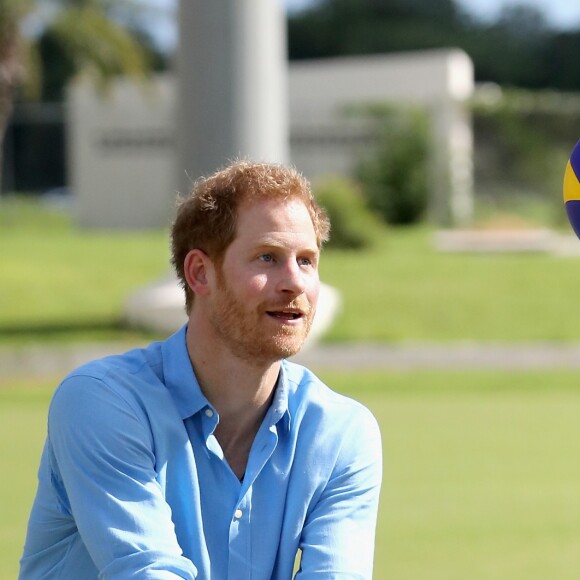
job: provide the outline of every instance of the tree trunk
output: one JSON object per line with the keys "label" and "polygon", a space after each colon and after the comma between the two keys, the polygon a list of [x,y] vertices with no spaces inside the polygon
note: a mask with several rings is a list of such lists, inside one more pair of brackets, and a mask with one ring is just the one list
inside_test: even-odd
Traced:
{"label": "tree trunk", "polygon": [[13,109],[13,88],[12,84],[7,82],[0,76],[0,199],[2,196],[3,188],[2,190],[3,183],[4,139],[9,119]]}
{"label": "tree trunk", "polygon": [[5,19],[0,26],[0,197],[2,192],[3,148],[5,134],[9,118],[13,110],[14,88],[23,77],[22,55],[21,51],[22,43],[19,31],[18,20],[10,17],[15,15],[3,10],[2,15]]}

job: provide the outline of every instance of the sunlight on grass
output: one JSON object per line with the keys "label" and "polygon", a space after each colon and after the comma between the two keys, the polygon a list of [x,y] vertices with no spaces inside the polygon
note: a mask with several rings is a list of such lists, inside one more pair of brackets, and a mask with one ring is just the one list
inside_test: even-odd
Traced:
{"label": "sunlight on grass", "polygon": [[[373,250],[344,252],[327,249],[322,253],[321,278],[342,292],[343,309],[325,339],[329,341],[375,341],[379,342],[480,340],[485,341],[580,341],[580,312],[576,313],[573,300],[580,285],[580,261],[576,258],[560,258],[543,254],[443,254],[435,251],[432,242],[433,230],[427,226],[389,229]],[[28,205],[20,213],[3,204],[0,215],[0,344],[12,341],[109,340],[116,332],[123,333],[121,314],[123,302],[131,292],[170,273],[167,231],[128,232],[78,231],[60,214],[54,215],[41,208]]]}
{"label": "sunlight on grass", "polygon": [[572,579],[576,577],[580,562],[577,540],[580,529],[580,504],[576,501],[580,479],[580,465],[576,460],[580,447],[580,429],[577,418],[580,411],[579,386],[575,373],[422,373],[406,372],[324,376],[337,388],[349,386],[347,392],[368,405],[379,420],[384,442],[385,464],[374,577],[410,580],[489,580],[543,580],[547,578]]}
{"label": "sunlight on grass", "polygon": [[121,314],[124,301],[130,293],[146,284],[168,275],[170,271],[167,231],[134,232],[80,231],[72,227],[70,217],[60,212],[50,211],[32,203],[4,201],[0,209],[0,343],[30,339],[51,342],[70,328],[69,340],[112,340],[114,336],[131,339],[134,334],[121,327]]}
{"label": "sunlight on grass", "polygon": [[473,340],[486,341],[571,341],[580,339],[580,311],[576,312],[573,298],[580,287],[580,263],[577,258],[562,258],[541,254],[445,254],[435,251],[432,245],[433,231],[427,228],[394,229],[387,234],[382,246],[370,252],[325,252],[321,264],[321,279],[340,289],[343,299],[342,312],[325,338],[330,341],[369,341],[384,342],[423,341],[427,342]]}
{"label": "sunlight on grass", "polygon": [[[577,372],[436,372],[422,371],[333,373],[325,371],[320,374],[335,389],[359,399],[373,410],[381,425],[385,453],[383,493],[378,526],[375,578],[403,580],[546,580],[572,580],[580,567],[580,504],[576,501],[580,482],[580,426],[580,391]],[[576,258],[558,258],[546,255],[448,255],[436,253],[431,244],[432,229],[426,227],[389,230],[374,250],[365,252],[323,252],[321,278],[342,291],[343,311],[326,339],[334,341],[404,341],[513,340],[558,341],[580,340],[580,314],[575,314],[573,299],[580,284],[580,264]],[[7,348],[25,342],[49,343],[94,340],[141,341],[152,337],[122,328],[120,316],[123,301],[131,291],[169,272],[167,232],[112,232],[76,231],[66,214],[21,201],[0,206],[0,344]],[[27,520],[36,485],[36,472],[45,434],[47,404],[59,378],[23,382],[2,378],[0,382],[0,453],[7,475],[0,487],[4,504],[0,521],[0,578],[15,578]]]}
{"label": "sunlight on grass", "polygon": [[[322,373],[331,386],[368,404],[380,422],[384,443],[384,479],[377,538],[375,577],[402,580],[543,580],[553,578],[572,580],[580,567],[580,551],[576,543],[580,530],[580,504],[576,501],[580,480],[580,463],[576,460],[580,451],[580,388],[573,372],[516,373],[500,372],[422,372]],[[0,578],[15,578],[28,515],[35,488],[35,475],[44,438],[48,401],[57,381],[29,382],[4,381],[0,383],[0,453],[7,476],[1,488],[4,503],[0,525]]]}
{"label": "sunlight on grass", "polygon": [[11,383],[4,381],[0,383],[0,457],[9,477],[2,478],[0,485],[0,493],[2,497],[2,509],[0,521],[0,578],[16,578],[18,561],[21,555],[29,512],[36,488],[36,475],[46,429],[46,412],[53,385],[47,386],[46,382]]}

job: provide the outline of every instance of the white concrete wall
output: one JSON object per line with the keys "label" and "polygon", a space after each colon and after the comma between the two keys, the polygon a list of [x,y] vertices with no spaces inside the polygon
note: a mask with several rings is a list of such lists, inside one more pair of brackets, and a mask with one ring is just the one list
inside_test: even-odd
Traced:
{"label": "white concrete wall", "polygon": [[[346,105],[364,102],[398,101],[415,103],[426,107],[432,116],[435,143],[434,182],[432,215],[440,223],[462,223],[469,220],[472,210],[472,137],[470,121],[465,104],[473,92],[473,68],[469,57],[460,50],[437,50],[395,55],[329,59],[292,63],[289,68],[288,89],[290,120],[290,160],[312,180],[329,173],[348,174],[355,160],[372,145],[372,128],[345,119],[341,112]],[[108,100],[102,100],[84,85],[74,86],[70,93],[71,184],[79,202],[79,222],[84,225],[98,227],[145,227],[166,225],[180,177],[177,171],[174,123],[177,91],[170,77],[156,79],[150,96],[123,81],[115,86]],[[145,144],[156,136],[160,139],[157,145]]]}
{"label": "white concrete wall", "polygon": [[470,97],[473,90],[473,69],[468,55],[459,49],[445,49],[383,55],[374,55],[358,57],[345,57],[295,62],[291,64],[290,101],[291,119],[306,109],[326,116],[334,114],[343,104],[365,101],[380,101],[386,98],[405,102],[410,101],[426,104],[431,104],[442,99],[463,100]]}
{"label": "white concrete wall", "polygon": [[[389,101],[418,104],[425,107],[431,115],[434,145],[433,181],[434,185],[431,212],[435,220],[441,223],[464,223],[470,220],[472,212],[472,134],[470,121],[465,105],[474,90],[473,64],[467,54],[458,49],[413,52],[400,54],[313,60],[291,64],[289,86],[291,130],[293,135],[307,127],[309,131],[322,136],[328,133],[328,127],[344,116],[341,112],[350,104]],[[292,150],[292,158],[300,157],[300,152]],[[310,158],[308,165],[316,163]]]}
{"label": "white concrete wall", "polygon": [[80,226],[111,228],[152,228],[168,224],[175,204],[176,190],[174,116],[174,87],[171,78],[157,77],[147,86],[138,86],[128,81],[117,81],[106,94],[98,94],[87,83],[77,83],[71,87],[67,101],[68,159],[69,178],[76,199],[77,219]]}

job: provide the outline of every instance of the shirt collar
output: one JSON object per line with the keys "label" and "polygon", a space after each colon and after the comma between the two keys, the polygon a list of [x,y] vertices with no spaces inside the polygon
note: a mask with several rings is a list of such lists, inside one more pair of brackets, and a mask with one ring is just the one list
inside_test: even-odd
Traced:
{"label": "shirt collar", "polygon": [[[181,329],[162,343],[163,372],[166,385],[175,403],[182,420],[193,415],[210,405],[201,390],[190,360],[186,344],[186,324]],[[277,424],[287,432],[289,432],[291,420],[288,401],[289,397],[289,389],[287,373],[284,363],[282,363],[272,403],[266,417],[270,427]]]}
{"label": "shirt collar", "polygon": [[276,386],[272,403],[269,411],[267,417],[270,426],[277,424],[287,433],[290,431],[291,419],[289,408],[289,390],[288,379],[284,364],[282,364]]}
{"label": "shirt collar", "polygon": [[163,372],[166,386],[170,392],[182,419],[186,419],[209,405],[208,401],[202,392],[192,367],[186,344],[186,324],[181,329],[162,343]]}

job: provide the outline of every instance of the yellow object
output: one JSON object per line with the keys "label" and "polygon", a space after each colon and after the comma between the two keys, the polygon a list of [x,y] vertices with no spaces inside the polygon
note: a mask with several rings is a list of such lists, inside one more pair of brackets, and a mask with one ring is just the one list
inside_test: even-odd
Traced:
{"label": "yellow object", "polygon": [[572,165],[570,161],[568,161],[564,175],[563,192],[564,201],[580,201],[580,183]]}

